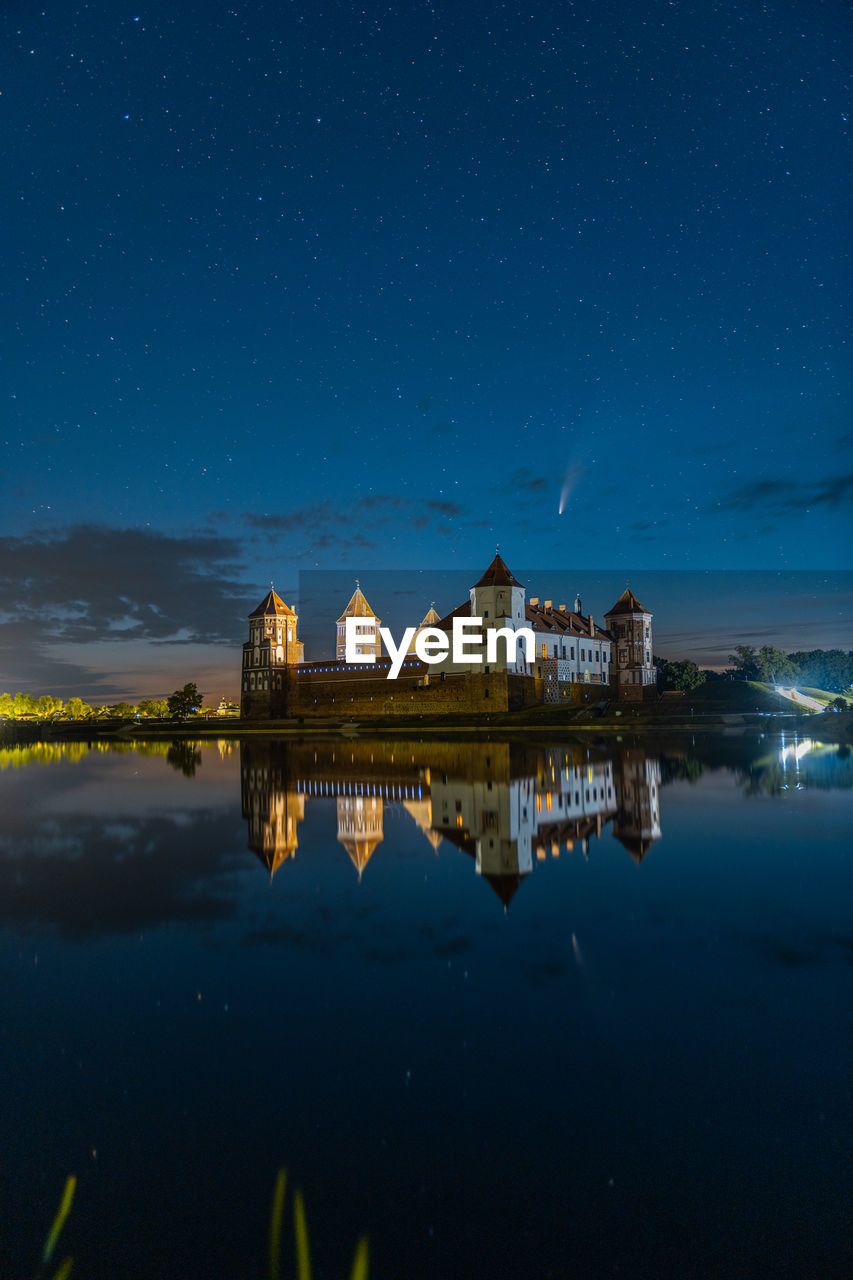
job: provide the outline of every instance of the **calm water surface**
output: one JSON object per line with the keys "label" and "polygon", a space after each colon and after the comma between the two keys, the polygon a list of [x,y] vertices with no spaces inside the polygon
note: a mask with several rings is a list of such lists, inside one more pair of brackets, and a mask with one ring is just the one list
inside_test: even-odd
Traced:
{"label": "calm water surface", "polygon": [[68,745],[0,751],[0,875],[2,1275],[32,1276],[67,1173],[78,1175],[77,1197],[62,1242],[80,1277],[264,1277],[269,1210],[276,1170],[283,1164],[305,1193],[316,1275],[345,1276],[359,1234],[370,1234],[372,1277],[832,1277],[850,1274],[851,1018],[853,761],[842,749],[766,736],[650,746],[370,742],[150,744],[119,749]]}

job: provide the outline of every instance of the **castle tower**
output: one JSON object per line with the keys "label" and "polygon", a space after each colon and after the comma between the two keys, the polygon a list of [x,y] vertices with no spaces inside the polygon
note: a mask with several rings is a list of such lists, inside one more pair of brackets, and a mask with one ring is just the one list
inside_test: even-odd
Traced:
{"label": "castle tower", "polygon": [[282,713],[284,681],[282,668],[303,662],[303,645],[297,638],[298,616],[271,587],[270,592],[249,616],[250,638],[243,646],[243,659],[241,685],[241,717],[269,717]]}
{"label": "castle tower", "polygon": [[657,676],[652,657],[652,614],[644,608],[632,591],[627,587],[616,603],[605,615],[608,630],[613,638],[611,677],[614,694],[620,698],[635,700],[657,696]]}
{"label": "castle tower", "polygon": [[408,647],[407,653],[414,654],[418,636],[424,629],[436,627],[441,621],[439,616],[435,609],[433,601],[429,610],[419,625]]}
{"label": "castle tower", "polygon": [[[471,617],[482,617],[484,631],[500,628],[519,629],[526,625],[526,590],[514,577],[498,553],[477,583],[469,590]],[[506,670],[506,647],[501,643],[498,647],[498,655],[494,670]]]}
{"label": "castle tower", "polygon": [[358,580],[356,580],[356,589],[351,597],[342,614],[337,621],[336,657],[337,661],[345,661],[346,653],[346,619],[350,617],[360,618],[375,619],[376,635],[375,645],[361,640],[360,645],[361,652],[365,654],[373,652],[376,658],[381,657],[381,644],[378,632],[381,621],[374,613],[360,588]]}

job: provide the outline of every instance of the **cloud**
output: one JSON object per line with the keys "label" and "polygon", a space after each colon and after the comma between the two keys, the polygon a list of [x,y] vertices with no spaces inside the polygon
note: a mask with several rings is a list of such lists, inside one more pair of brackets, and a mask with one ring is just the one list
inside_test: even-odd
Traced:
{"label": "cloud", "polygon": [[461,505],[452,501],[446,501],[430,500],[424,504],[428,511],[436,513],[451,519],[459,517],[465,514],[465,508]]}
{"label": "cloud", "polygon": [[752,512],[758,507],[777,515],[800,514],[818,506],[833,509],[842,505],[853,495],[853,472],[839,475],[829,475],[820,480],[804,483],[798,481],[778,479],[765,479],[749,483],[739,487],[707,508],[709,512],[743,511]]}
{"label": "cloud", "polygon": [[[232,656],[245,639],[246,615],[257,603],[257,588],[246,588],[233,541],[204,533],[176,537],[147,530],[78,525],[67,529],[0,539],[0,669],[3,689],[78,695],[96,702],[160,691],[180,683],[172,669],[194,667],[184,679],[197,678],[197,668],[226,653],[236,673],[240,662]],[[180,648],[180,658],[170,658],[170,645]],[[210,688],[223,684],[219,672]]]}
{"label": "cloud", "polygon": [[643,520],[637,521],[629,526],[630,531],[635,532],[644,532],[652,530],[661,529],[668,526],[670,522],[665,519],[659,519],[655,520]]}
{"label": "cloud", "polygon": [[145,529],[118,529],[93,525],[77,525],[66,530],[0,538],[0,563],[4,565],[0,581],[0,644],[20,643],[23,633],[38,644],[59,640],[75,642],[108,638],[116,643],[132,639],[233,643],[242,634],[247,606],[246,588],[236,576],[240,569],[231,540],[207,535],[172,536]]}
{"label": "cloud", "polygon": [[508,492],[515,493],[519,491],[538,497],[543,496],[548,493],[552,486],[552,479],[533,473],[529,468],[523,467],[515,471],[510,477],[506,487]]}
{"label": "cloud", "polygon": [[242,851],[236,823],[223,822],[220,814],[193,813],[187,823],[168,816],[125,819],[115,831],[91,817],[65,814],[59,824],[53,816],[32,818],[25,833],[17,834],[6,849],[0,839],[0,924],[52,926],[65,936],[79,938],[119,933],[134,933],[172,921],[199,923],[229,920],[236,916],[240,888],[232,873],[250,865]]}
{"label": "cloud", "polygon": [[375,550],[381,543],[355,531],[360,524],[371,532],[398,521],[402,510],[413,513],[405,518],[409,526],[420,529],[428,527],[439,518],[457,519],[465,515],[467,509],[457,502],[443,499],[414,499],[396,494],[375,493],[365,495],[346,504],[339,504],[324,500],[302,506],[294,511],[274,514],[248,512],[244,518],[250,527],[267,533],[295,534],[300,541],[299,551],[307,555],[332,550],[339,550],[342,544],[361,550]]}

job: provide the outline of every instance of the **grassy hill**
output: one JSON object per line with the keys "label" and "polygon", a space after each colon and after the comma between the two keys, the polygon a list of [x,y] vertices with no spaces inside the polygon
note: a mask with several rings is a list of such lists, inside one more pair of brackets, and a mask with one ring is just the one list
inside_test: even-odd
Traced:
{"label": "grassy hill", "polygon": [[821,702],[826,706],[840,696],[847,702],[848,707],[853,707],[853,696],[848,694],[839,694],[816,688],[802,686],[797,686],[800,692]]}
{"label": "grassy hill", "polygon": [[803,708],[796,708],[790,700],[776,693],[772,685],[764,682],[719,680],[708,682],[684,697],[683,703],[694,707],[697,713],[739,713],[770,712],[805,713]]}

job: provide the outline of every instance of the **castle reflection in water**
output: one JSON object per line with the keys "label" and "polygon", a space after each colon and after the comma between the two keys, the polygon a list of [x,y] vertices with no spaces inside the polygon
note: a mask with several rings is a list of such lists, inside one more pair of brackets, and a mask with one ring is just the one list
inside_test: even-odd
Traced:
{"label": "castle reflection in water", "polygon": [[241,745],[241,795],[243,816],[248,822],[248,844],[273,876],[298,849],[299,824],[305,820],[306,804],[318,799],[336,800],[338,837],[360,877],[382,839],[386,805],[403,806],[435,851],[445,839],[472,858],[476,869],[506,907],[535,863],[578,848],[587,856],[592,838],[599,838],[607,825],[638,864],[661,834],[659,802],[660,762],[640,748],[628,747],[609,759],[578,745],[535,748],[505,742],[479,743],[338,742],[328,743],[249,742]]}

